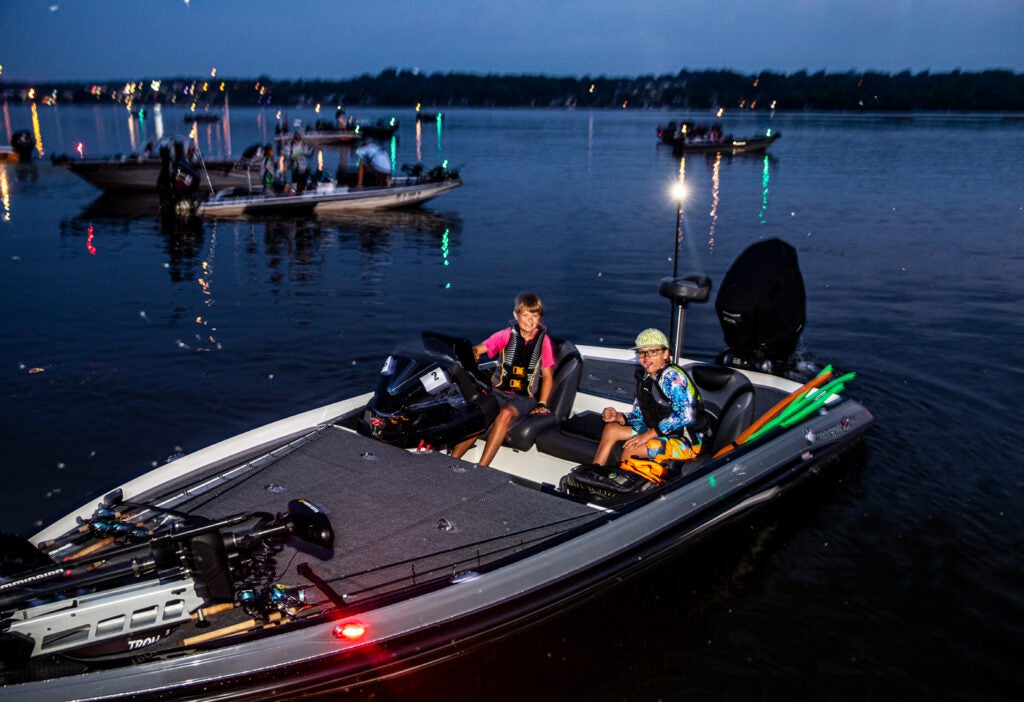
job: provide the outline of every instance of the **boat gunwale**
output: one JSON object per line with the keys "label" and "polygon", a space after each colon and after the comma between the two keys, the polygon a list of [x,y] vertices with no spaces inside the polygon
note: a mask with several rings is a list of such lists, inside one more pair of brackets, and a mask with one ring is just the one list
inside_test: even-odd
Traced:
{"label": "boat gunwale", "polygon": [[[354,188],[347,186],[337,186],[331,191],[306,190],[302,193],[288,194],[266,194],[261,191],[238,195],[224,190],[198,205],[196,212],[199,216],[216,217],[227,217],[256,215],[293,209],[303,212],[328,213],[349,210],[393,209],[398,207],[413,206],[455,189],[463,184],[460,177],[456,176],[439,181],[421,181],[388,186],[369,186]],[[377,198],[395,200],[399,202],[386,202],[376,206],[361,206],[360,203]]]}
{"label": "boat gunwale", "polygon": [[[327,612],[322,616],[290,625],[288,632],[259,632],[235,639],[229,645],[203,649],[187,655],[162,657],[141,665],[87,674],[89,681],[98,682],[97,674],[115,686],[120,678],[131,678],[140,692],[152,694],[195,689],[213,684],[224,685],[261,675],[273,677],[275,669],[283,663],[288,666],[317,665],[356,656],[348,675],[360,675],[372,670],[376,665],[359,656],[360,651],[382,651],[423,636],[422,612],[441,610],[448,614],[433,627],[445,630],[438,647],[455,646],[462,636],[484,635],[498,627],[512,627],[516,623],[495,615],[495,607],[518,607],[527,617],[539,596],[546,596],[554,608],[579,590],[579,579],[596,588],[607,580],[609,573],[624,575],[633,568],[640,569],[668,556],[691,540],[778,493],[779,485],[759,486],[751,483],[729,498],[729,507],[711,520],[703,519],[707,511],[715,511],[721,502],[709,502],[697,512],[681,515],[678,507],[688,496],[679,490],[696,481],[682,481],[669,490],[653,492],[623,509],[596,516],[596,522],[583,530],[587,533],[561,539],[558,545],[527,555],[517,555],[501,566],[486,570],[468,582],[453,582],[444,578],[422,586],[426,591],[409,599],[407,589],[394,593],[392,603],[381,605],[381,600],[370,600],[347,611]],[[337,621],[359,620],[361,615],[378,635],[353,645],[340,642],[330,633]],[[788,464],[772,470],[768,480],[781,471],[794,480],[810,474],[796,456]],[[281,635],[304,653],[287,661],[280,661]],[[140,690],[138,680],[144,671],[152,681],[148,690]],[[470,633],[453,636],[447,626],[468,626]],[[835,441],[829,454],[844,449],[849,442]],[[771,450],[773,445],[760,442],[750,451]],[[205,677],[197,677],[199,667],[216,670]],[[853,400],[845,400],[839,405],[864,409]],[[562,564],[557,577],[550,577],[554,564]],[[268,658],[267,663],[252,665],[262,655]],[[792,435],[799,434],[800,425],[785,432]],[[75,677],[51,680],[62,685]],[[856,431],[858,435],[871,426],[867,422]],[[662,514],[678,514],[676,519],[662,519]],[[392,662],[400,666],[402,657],[397,653]],[[600,529],[613,521],[619,528]],[[173,672],[180,669],[183,675],[173,679]],[[589,556],[591,552],[603,554],[599,559]]]}

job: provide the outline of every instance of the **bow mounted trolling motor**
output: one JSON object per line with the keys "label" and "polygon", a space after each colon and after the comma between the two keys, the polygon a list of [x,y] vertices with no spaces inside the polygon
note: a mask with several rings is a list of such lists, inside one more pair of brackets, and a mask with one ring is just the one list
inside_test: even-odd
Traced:
{"label": "bow mounted trolling motor", "polygon": [[[172,531],[139,543],[114,548],[62,564],[41,564],[7,580],[0,580],[0,670],[19,668],[35,656],[58,653],[85,658],[132,652],[166,638],[175,627],[202,614],[202,607],[235,601],[248,611],[255,592],[275,606],[289,588],[273,584],[276,569],[273,562],[274,544],[290,536],[324,549],[333,548],[334,532],[327,514],[311,501],[301,499],[289,501],[287,514],[242,513],[217,521]],[[249,522],[249,528],[228,530]]]}
{"label": "bow mounted trolling motor", "polygon": [[659,294],[671,300],[673,309],[671,337],[672,349],[672,357],[677,360],[681,356],[682,350],[686,310],[690,302],[703,303],[709,299],[712,286],[710,278],[701,274],[689,274],[679,278],[666,277],[661,280],[659,287]]}

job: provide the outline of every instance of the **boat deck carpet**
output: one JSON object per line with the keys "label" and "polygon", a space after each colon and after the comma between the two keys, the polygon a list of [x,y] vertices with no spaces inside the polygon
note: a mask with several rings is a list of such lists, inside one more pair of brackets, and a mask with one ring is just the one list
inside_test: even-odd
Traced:
{"label": "boat deck carpet", "polygon": [[[213,499],[205,495],[202,506],[194,512],[213,519],[248,511],[285,512],[290,499],[306,498],[326,510],[335,531],[335,544],[331,553],[290,540],[287,548],[277,556],[281,583],[304,584],[294,568],[306,561],[320,578],[337,584],[340,593],[346,594],[381,587],[396,579],[407,579],[405,584],[471,570],[510,553],[542,538],[579,525],[584,519],[597,517],[593,509],[572,501],[513,483],[507,474],[436,453],[411,453],[334,426],[294,451],[223,489]],[[187,503],[178,509],[190,511]]]}

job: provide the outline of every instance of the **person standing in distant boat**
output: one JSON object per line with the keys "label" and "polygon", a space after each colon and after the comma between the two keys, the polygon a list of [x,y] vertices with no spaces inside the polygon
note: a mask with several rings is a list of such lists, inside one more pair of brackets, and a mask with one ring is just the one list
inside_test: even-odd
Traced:
{"label": "person standing in distant boat", "polygon": [[[522,292],[516,297],[512,321],[509,326],[493,334],[482,343],[473,347],[474,358],[478,359],[485,354],[500,361],[493,377],[494,395],[499,404],[500,410],[490,429],[479,465],[488,467],[503,442],[513,421],[528,414],[549,414],[547,403],[553,387],[554,349],[546,328],[542,325],[543,305],[539,297],[530,292]],[[474,435],[454,447],[450,454],[459,459],[468,451],[479,435]]]}
{"label": "person standing in distant boat", "polygon": [[357,187],[368,186],[391,186],[391,158],[388,152],[374,141],[369,141],[355,150],[359,161],[357,175]]}
{"label": "person standing in distant boat", "polygon": [[706,423],[701,399],[692,380],[685,371],[672,363],[666,335],[659,330],[651,328],[643,331],[636,337],[634,349],[643,372],[638,373],[633,411],[622,413],[611,407],[604,408],[602,415],[605,425],[593,462],[602,467],[608,459],[615,444],[622,440],[622,458],[636,458],[661,462],[669,460],[685,460],[697,457],[701,449]]}
{"label": "person standing in distant boat", "polygon": [[264,154],[261,171],[261,180],[265,189],[269,191],[277,192],[281,192],[282,189],[280,180],[278,176],[278,172],[274,149],[271,144],[267,144],[264,149]]}
{"label": "person standing in distant boat", "polygon": [[297,131],[292,138],[290,158],[291,162],[291,177],[296,193],[302,193],[306,187],[308,175],[308,170],[304,143],[301,135]]}

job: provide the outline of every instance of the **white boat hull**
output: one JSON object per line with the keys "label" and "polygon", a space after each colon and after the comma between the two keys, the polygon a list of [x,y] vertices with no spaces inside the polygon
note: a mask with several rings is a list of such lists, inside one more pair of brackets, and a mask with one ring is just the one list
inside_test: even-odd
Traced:
{"label": "white boat hull", "polygon": [[270,213],[285,214],[342,213],[415,207],[440,195],[461,186],[461,179],[451,179],[440,182],[409,182],[399,179],[393,186],[352,188],[330,184],[298,194],[266,194],[262,192],[240,195],[225,193],[200,204],[197,209],[197,214],[202,217],[237,217]]}

